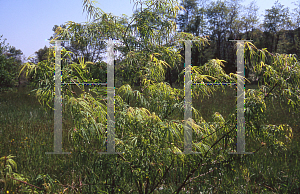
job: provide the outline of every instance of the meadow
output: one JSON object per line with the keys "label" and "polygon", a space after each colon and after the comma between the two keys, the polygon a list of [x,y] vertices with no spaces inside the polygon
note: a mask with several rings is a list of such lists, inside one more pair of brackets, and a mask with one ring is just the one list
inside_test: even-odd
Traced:
{"label": "meadow", "polygon": [[[35,96],[26,94],[31,88],[23,87],[0,93],[0,143],[1,157],[11,155],[16,156],[15,160],[18,166],[18,173],[25,175],[31,184],[42,187],[44,182],[37,178],[40,174],[45,175],[44,181],[49,182],[53,181],[52,186],[54,190],[62,191],[63,186],[71,185],[75,187],[79,187],[80,177],[76,176],[76,169],[78,169],[75,164],[76,159],[76,155],[46,155],[45,152],[53,152],[54,112],[49,109],[45,110],[39,103]],[[244,163],[235,166],[230,173],[222,173],[222,182],[212,180],[209,184],[218,186],[217,193],[222,191],[222,187],[230,182],[235,184],[232,188],[234,192],[247,187],[248,193],[295,193],[300,192],[300,176],[299,153],[300,115],[297,115],[281,106],[278,101],[267,100],[266,123],[277,124],[289,124],[292,128],[294,133],[294,137],[287,151],[277,153],[269,151],[267,146]],[[234,111],[236,95],[236,91],[235,87],[228,87],[225,94],[222,90],[219,90],[209,97],[205,97],[193,98],[193,106],[200,111],[202,116],[206,121],[211,122],[213,113],[218,112],[222,114],[225,119]],[[68,114],[63,112],[63,151],[72,152],[73,148],[69,140],[68,131],[73,130],[74,127]],[[252,151],[256,149],[260,143],[246,136],[246,151]],[[257,88],[255,85],[246,85],[246,90],[250,89]],[[183,119],[183,115],[177,114],[173,119]],[[271,185],[263,184],[265,182],[273,183]],[[238,178],[241,182],[242,188],[238,183]],[[134,106],[134,102],[130,105]]]}

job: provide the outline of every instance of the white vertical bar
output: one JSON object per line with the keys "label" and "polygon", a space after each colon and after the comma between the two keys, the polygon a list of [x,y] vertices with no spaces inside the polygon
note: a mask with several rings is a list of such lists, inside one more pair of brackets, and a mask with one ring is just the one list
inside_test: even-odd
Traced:
{"label": "white vertical bar", "polygon": [[249,40],[230,40],[233,41],[237,41],[237,92],[237,152],[231,152],[228,154],[253,154],[253,152],[245,152],[245,119],[244,115],[245,95],[245,83],[244,76],[245,78],[244,67],[245,69],[244,60],[244,42]]}
{"label": "white vertical bar", "polygon": [[192,83],[191,76],[191,41],[189,40],[185,42],[185,70],[184,81],[185,103],[184,122],[184,154],[188,154],[192,152],[192,125],[191,127],[192,112],[191,105],[192,107],[191,88]]}
{"label": "white vertical bar", "polygon": [[70,154],[70,152],[62,152],[62,107],[61,86],[61,42],[65,40],[55,40],[55,90],[54,111],[54,152],[46,152],[46,154]]}
{"label": "white vertical bar", "polygon": [[237,83],[237,150],[238,154],[240,154],[245,151],[245,128],[244,107],[244,103],[245,95],[244,84],[245,86],[244,73],[244,41],[237,41],[237,76],[238,74]]}
{"label": "white vertical bar", "polygon": [[108,129],[107,132],[107,150],[108,154],[115,154],[115,127],[114,108],[114,97],[115,93],[114,84],[114,44],[112,39],[108,39],[108,57],[107,76],[107,124]]}

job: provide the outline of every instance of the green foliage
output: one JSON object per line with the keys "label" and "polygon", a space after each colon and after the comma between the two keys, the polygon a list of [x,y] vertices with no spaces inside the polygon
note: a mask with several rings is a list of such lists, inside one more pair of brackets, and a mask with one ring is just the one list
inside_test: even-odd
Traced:
{"label": "green foliage", "polygon": [[102,61],[101,62],[97,62],[93,64],[94,63],[88,63],[86,68],[88,69],[89,80],[93,80],[93,82],[98,82],[103,83],[107,82],[107,63],[106,63]]}
{"label": "green foliage", "polygon": [[[179,40],[200,40],[194,44],[198,47],[207,43],[207,39],[182,32],[174,35],[174,45],[166,43],[167,38],[163,37],[163,28],[157,29],[152,19],[157,18],[157,23],[165,21],[167,35],[173,30],[172,22],[159,16],[174,17],[179,7],[172,1],[148,1],[144,2],[148,7],[135,14],[131,23],[123,24],[125,20],[116,22],[113,16],[98,12],[90,1],[84,0],[84,6],[99,24],[106,37],[120,38],[125,46],[120,48],[125,58],[119,63],[118,72],[123,73],[123,81],[129,82],[116,89],[115,100],[115,143],[117,155],[99,155],[98,152],[105,152],[105,133],[107,120],[106,89],[99,88],[84,92],[77,97],[70,86],[62,86],[63,110],[69,114],[71,124],[67,127],[68,133],[64,135],[64,141],[72,154],[66,157],[65,161],[58,157],[51,156],[48,168],[64,182],[64,191],[69,190],[82,193],[155,193],[161,186],[166,193],[195,192],[210,192],[214,193],[246,191],[267,191],[266,186],[256,184],[259,182],[279,192],[289,192],[297,187],[297,178],[291,178],[294,182],[278,179],[281,168],[272,166],[269,158],[264,156],[269,152],[275,155],[276,164],[284,164],[284,173],[292,177],[292,172],[287,172],[287,157],[280,156],[285,150],[287,155],[296,158],[293,162],[297,164],[298,157],[295,153],[296,147],[292,151],[288,150],[294,132],[289,125],[283,123],[274,125],[267,122],[264,115],[268,110],[267,101],[269,97],[279,98],[295,112],[298,113],[299,102],[299,64],[294,55],[275,55],[264,49],[260,50],[248,42],[244,51],[254,64],[254,70],[259,78],[261,87],[246,92],[245,97],[246,135],[252,134],[252,141],[247,151],[254,151],[253,155],[231,155],[227,154],[235,148],[236,136],[233,132],[236,127],[236,117],[233,112],[226,118],[218,112],[213,113],[211,122],[204,120],[201,114],[208,114],[192,105],[193,117],[186,121],[182,120],[184,113],[184,90],[173,88],[164,81],[166,69],[171,67],[180,68],[177,64],[181,62],[180,51],[176,46],[180,45]],[[27,63],[22,70],[34,77],[36,89],[34,90],[40,102],[49,106],[54,97],[54,63],[55,53],[47,60],[37,64]],[[62,53],[62,82],[90,82],[95,74],[95,68],[104,64],[95,64],[82,58],[77,62],[67,63],[66,60],[70,53],[63,48]],[[236,82],[237,74],[226,74],[223,68],[225,60],[211,59],[201,67],[192,66],[192,82]],[[200,154],[184,154],[184,126],[187,122],[192,128],[192,150]],[[194,97],[208,96],[216,90],[213,86],[197,85],[192,90]],[[44,183],[53,181],[47,176],[39,176],[35,179],[40,186],[45,177]],[[136,37],[129,33],[135,30],[139,33]],[[139,84],[141,88],[133,89],[133,83]],[[45,148],[40,148],[38,154],[44,154]],[[135,44],[141,45],[139,49],[134,48]],[[182,76],[179,80],[182,84]]]}
{"label": "green foliage", "polygon": [[21,185],[21,182],[25,182],[29,180],[26,178],[21,174],[17,173],[17,165],[15,161],[12,158],[16,157],[11,155],[10,155],[8,156],[4,156],[0,158],[0,190],[6,192],[6,191],[10,192],[15,191],[24,192],[28,192],[32,191],[26,186],[28,185]]}
{"label": "green foliage", "polygon": [[[0,87],[2,91],[2,88],[12,87],[17,84],[18,79],[17,78],[19,69],[21,64],[20,55],[22,55],[22,54],[21,50],[16,50],[15,47],[10,46],[5,44],[5,38],[4,41],[0,42]],[[0,39],[4,36],[2,35],[1,34]]]}
{"label": "green foliage", "polygon": [[[97,28],[95,28],[95,25],[88,24],[81,24],[70,21],[65,25],[61,25],[59,28],[56,24],[53,29],[55,35],[51,37],[50,36],[50,40],[55,40],[59,37],[65,40],[70,40],[70,42],[65,46],[66,50],[71,51],[71,57],[72,61],[79,63],[80,58],[83,57],[85,61],[96,62],[100,62],[102,59],[101,55],[104,51],[106,45],[99,33],[101,31]],[[65,43],[62,44],[65,45]]]}
{"label": "green foliage", "polygon": [[266,30],[266,31],[270,32],[275,33],[279,31],[284,28],[289,28],[292,23],[289,14],[289,8],[284,8],[284,5],[281,5],[277,0],[274,4],[271,9],[267,9],[266,12],[263,25]]}
{"label": "green foliage", "polygon": [[42,48],[35,52],[38,63],[39,62],[43,61],[48,59],[49,52],[49,48],[48,48],[45,46],[46,47]]}
{"label": "green foliage", "polygon": [[[182,90],[172,88],[166,83],[143,79],[141,90],[133,90],[128,84],[120,87],[116,92],[116,148],[124,153],[119,156],[118,165],[110,172],[119,185],[126,185],[123,190],[129,192],[140,192],[157,188],[161,180],[165,181],[164,187],[170,191],[180,190],[188,183],[183,179],[173,186],[174,180],[163,178],[167,176],[177,177],[179,172],[174,169],[182,165],[181,175],[191,181],[192,180],[188,172],[195,172],[196,177],[205,172],[205,168],[199,168],[199,161],[208,161],[212,160],[223,161],[230,160],[225,154],[230,148],[226,147],[221,151],[217,149],[215,145],[230,144],[236,141],[232,133],[235,126],[235,119],[226,120],[218,113],[213,114],[214,122],[210,123],[202,119],[197,109],[192,107],[194,117],[192,121],[193,137],[193,150],[202,153],[196,157],[182,154],[183,146],[183,121],[171,119],[175,112],[183,115],[184,107],[183,94]],[[82,94],[78,97],[72,96],[67,92],[63,94],[65,111],[70,112],[76,128],[69,129],[69,133],[74,150],[72,152],[82,158],[78,167],[87,163],[86,158],[87,150],[93,150],[91,154],[96,151],[104,150],[106,114],[105,100],[101,96],[95,98],[89,93]],[[246,94],[245,104],[247,123],[255,123],[256,131],[253,135],[258,139],[259,135],[267,145],[273,146],[272,152],[285,148],[288,142],[284,141],[285,137],[291,138],[291,129],[284,126],[273,128],[259,127],[265,117],[261,114],[267,110],[264,100],[265,94],[258,90],[250,91]],[[236,82],[236,78],[233,74],[227,75],[222,69],[222,60],[212,60],[204,66],[192,68],[194,80],[200,83],[210,79],[220,82]],[[78,82],[82,82],[89,77],[86,70],[88,65],[83,62],[79,64],[65,65],[63,71],[63,80],[76,79],[66,72],[71,69]],[[45,101],[54,97],[46,85],[40,85],[39,92],[45,96],[39,96],[40,101]],[[205,91],[210,94],[209,86],[193,87],[193,93],[198,95]],[[40,66],[36,72],[43,71],[50,75],[53,69]],[[130,177],[129,182],[124,179],[115,177]],[[94,171],[91,176],[96,177],[100,175]],[[102,178],[107,177],[107,173],[102,172]],[[109,163],[102,161],[102,168]],[[96,149],[90,145],[97,145]],[[106,183],[103,183],[103,190]],[[269,76],[265,73],[264,77]],[[269,74],[273,72],[268,70]],[[173,166],[176,161],[177,165]],[[168,166],[172,166],[173,170]],[[87,170],[85,167],[80,167]]]}

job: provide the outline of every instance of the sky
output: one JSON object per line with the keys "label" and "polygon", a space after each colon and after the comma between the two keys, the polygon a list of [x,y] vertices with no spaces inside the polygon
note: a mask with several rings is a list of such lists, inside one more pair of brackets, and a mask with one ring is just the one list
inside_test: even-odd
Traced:
{"label": "sky", "polygon": [[[36,51],[45,46],[49,47],[48,39],[53,35],[52,28],[56,25],[60,25],[70,21],[76,22],[78,23],[87,21],[87,13],[83,11],[82,0],[0,0],[0,36],[3,35],[1,42],[5,39],[7,39],[5,43],[15,47],[23,52],[26,58],[30,56],[34,56]],[[134,4],[132,0],[98,0],[98,4],[95,5],[100,8],[105,12],[118,16],[122,16],[122,14],[126,14],[127,16],[131,16],[133,12],[133,8]],[[261,15],[261,22],[266,9],[270,9],[274,4],[276,0],[257,0],[256,4],[259,8],[259,15]],[[291,12],[295,6],[291,3],[297,0],[279,0],[280,3],[286,7],[289,7]],[[243,5],[249,4],[252,0],[244,0]]]}

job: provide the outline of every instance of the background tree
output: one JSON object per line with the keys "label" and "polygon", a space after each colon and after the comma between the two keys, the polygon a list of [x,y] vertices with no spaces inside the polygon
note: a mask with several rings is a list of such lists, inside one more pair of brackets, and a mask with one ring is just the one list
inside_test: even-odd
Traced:
{"label": "background tree", "polygon": [[96,62],[101,61],[103,57],[101,54],[103,54],[105,49],[105,44],[100,35],[95,29],[95,28],[87,23],[85,24],[76,23],[72,22],[68,22],[67,24],[59,26],[55,25],[53,28],[54,34],[55,35],[49,38],[51,39],[55,38],[61,31],[65,31],[65,36],[60,38],[65,38],[70,40],[70,44],[68,43],[61,44],[68,50],[72,52],[71,56],[73,61],[79,62],[79,58],[82,57],[85,61]]}
{"label": "background tree", "polygon": [[220,44],[221,54],[220,59],[224,59],[227,63],[224,69],[227,73],[234,73],[237,71],[236,66],[236,49],[235,44],[234,42],[230,42],[227,40],[240,39],[241,39],[242,24],[240,12],[241,14],[242,10],[241,0],[232,0],[230,1],[226,1],[226,6],[228,10],[228,11],[227,15],[224,15],[226,23],[225,26],[225,35],[221,40],[221,46]]}
{"label": "background tree", "polygon": [[48,58],[49,53],[49,49],[46,45],[44,48],[42,48],[35,52],[37,60],[37,62],[41,62],[41,61],[49,59]]}
{"label": "background tree", "polygon": [[295,2],[292,2],[295,6],[294,10],[293,8],[292,16],[292,20],[295,26],[293,27],[298,28],[300,27],[300,2],[299,0]]}
{"label": "background tree", "polygon": [[[298,54],[300,50],[296,48],[298,44],[298,33],[290,30],[294,28],[289,16],[288,9],[276,2],[272,9],[266,10],[266,14],[270,12],[269,16],[265,15],[265,20],[263,24],[259,25],[258,14],[257,15],[258,8],[255,1],[251,2],[248,6],[242,7],[240,1],[210,2],[210,8],[206,5],[200,7],[196,1],[187,0],[180,4],[187,10],[177,16],[177,20],[179,25],[179,31],[183,32],[183,31],[198,35],[200,27],[200,24],[204,26],[206,25],[210,31],[206,32],[205,35],[209,36],[211,40],[211,47],[202,48],[201,53],[196,49],[192,49],[192,64],[196,66],[205,64],[210,58],[218,58],[223,59],[227,62],[224,68],[227,73],[232,72],[236,72],[236,61],[234,43],[232,42],[228,42],[228,39],[252,39],[254,44],[260,49],[267,48],[270,52]],[[253,69],[253,64],[246,64],[245,74],[248,79],[250,70]],[[200,16],[205,12],[205,18],[199,20]],[[182,50],[181,55],[183,56],[184,51]],[[239,14],[243,12],[243,16]],[[261,27],[264,27],[262,32]],[[267,30],[266,26],[269,26]]]}
{"label": "background tree", "polygon": [[200,19],[198,14],[200,14],[198,8],[198,2],[195,0],[186,0],[182,2],[181,1],[181,5],[184,9],[184,13],[182,14],[178,14],[177,23],[181,32],[189,32],[197,36],[199,35],[199,28],[198,28],[200,23],[199,19]]}
{"label": "background tree", "polygon": [[[253,40],[253,44],[257,46],[259,48],[261,48],[260,41],[259,41],[262,37],[263,34],[257,29],[258,27],[259,22],[258,11],[259,9],[257,5],[256,6],[256,1],[252,1],[249,5],[243,7],[243,15],[242,15],[240,20],[242,25],[242,31],[244,31],[245,35],[246,36],[240,37],[247,40]],[[249,75],[250,71],[253,71],[253,65],[250,60],[248,60],[248,64],[245,64],[246,68],[245,69],[245,77],[249,79]],[[249,56],[244,56],[247,57]]]}
{"label": "background tree", "polygon": [[266,36],[266,41],[271,40],[271,44],[267,47],[270,52],[277,52],[277,47],[279,38],[279,34],[282,33],[283,28],[284,29],[291,29],[292,27],[292,23],[289,14],[289,8],[284,8],[284,5],[281,5],[277,0],[274,5],[271,9],[266,9],[266,13],[264,17],[264,20],[262,25],[264,28]]}
{"label": "background tree", "polygon": [[[246,36],[246,40],[252,39],[255,41],[253,38],[253,33],[254,29],[257,28],[258,28],[259,21],[258,12],[259,9],[257,5],[256,6],[256,1],[251,1],[249,5],[243,7],[243,16],[241,17],[241,21],[243,26],[243,30],[245,30]],[[251,31],[252,33],[250,33]]]}
{"label": "background tree", "polygon": [[[206,37],[207,34],[208,36],[206,12],[208,2],[206,1],[184,0],[186,1],[181,2],[181,7],[182,5],[184,9],[180,15],[179,13],[176,19],[176,20],[179,27],[179,31],[181,32],[185,32],[190,33],[196,36],[201,36]],[[210,52],[205,46],[201,45],[200,48],[196,48],[194,43],[193,41],[192,58],[192,65],[195,66],[200,66],[205,64],[211,56],[208,56]],[[184,58],[184,50],[182,50],[180,55]],[[183,63],[182,66],[183,68]]]}
{"label": "background tree", "polygon": [[[20,69],[20,66],[22,62],[21,56],[23,55],[22,51],[12,46],[9,46],[9,44],[5,44],[6,39],[3,39],[5,40],[0,42],[0,84],[1,88],[6,87],[12,87],[17,84],[18,80],[18,73]],[[0,35],[0,40],[2,39],[3,35]]]}
{"label": "background tree", "polygon": [[[230,9],[225,2],[219,1],[215,1],[217,2],[211,2],[207,11],[207,15],[210,33],[210,39],[212,40],[211,45],[213,49],[213,54],[212,58],[224,59],[227,63],[228,62],[226,53],[224,52],[227,47],[227,33],[229,29],[229,21],[229,17]],[[227,73],[232,72],[236,72],[235,68],[230,62],[224,66]],[[231,16],[235,17],[234,14]]]}

